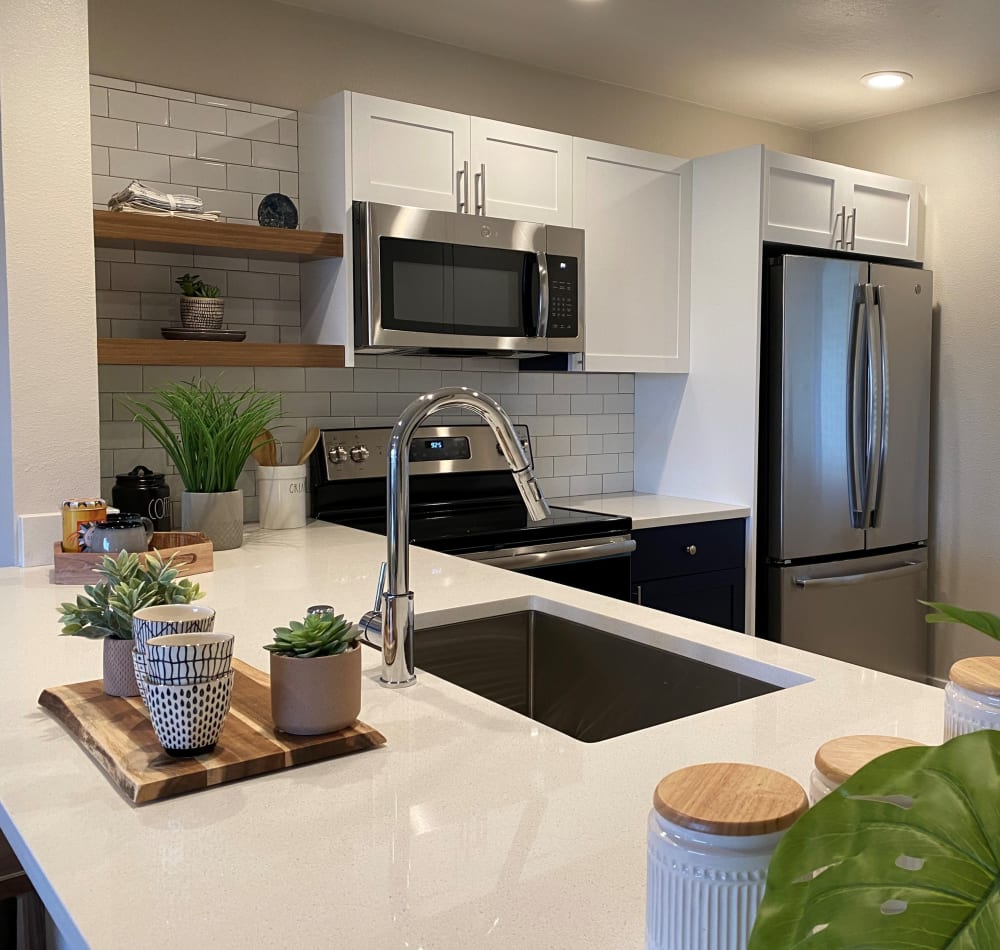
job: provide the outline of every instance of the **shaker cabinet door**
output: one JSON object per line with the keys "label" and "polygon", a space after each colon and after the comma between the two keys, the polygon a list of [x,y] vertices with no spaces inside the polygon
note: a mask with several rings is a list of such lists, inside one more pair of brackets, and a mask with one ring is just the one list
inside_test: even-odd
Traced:
{"label": "shaker cabinet door", "polygon": [[478,117],[471,117],[471,183],[470,212],[491,216],[567,227],[572,225],[572,137],[563,134],[524,127]]}
{"label": "shaker cabinet door", "polygon": [[358,94],[352,94],[352,131],[353,199],[422,208],[430,210],[461,211],[470,183],[466,182],[466,170],[470,157],[470,120],[468,116],[417,105]]}
{"label": "shaker cabinet door", "polygon": [[763,241],[830,249],[840,249],[843,229],[840,175],[845,169],[841,166],[795,155],[767,152],[765,156]]}
{"label": "shaker cabinet door", "polygon": [[852,169],[845,185],[843,202],[848,208],[846,227],[847,249],[859,253],[909,260],[917,260],[919,188],[915,183],[871,172]]}
{"label": "shaker cabinet door", "polygon": [[585,229],[585,337],[584,370],[596,372],[686,373],[689,365],[690,207],[691,164],[683,159],[580,139],[574,139],[573,227]]}

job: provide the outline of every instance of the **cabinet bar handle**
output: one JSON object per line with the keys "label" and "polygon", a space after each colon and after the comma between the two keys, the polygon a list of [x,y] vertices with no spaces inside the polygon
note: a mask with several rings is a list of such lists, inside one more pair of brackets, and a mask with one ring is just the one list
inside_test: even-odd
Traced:
{"label": "cabinet bar handle", "polygon": [[845,247],[853,250],[855,249],[856,227],[856,208],[852,208],[851,212],[847,217],[850,223],[850,237],[849,242],[845,240]]}
{"label": "cabinet bar handle", "polygon": [[[844,227],[843,227],[846,208],[847,207],[843,206],[836,214],[834,219],[832,233],[834,237],[833,248],[843,248]],[[837,236],[838,228],[838,221],[840,225],[840,237]]]}
{"label": "cabinet bar handle", "polygon": [[469,162],[465,160],[463,168],[457,171],[457,210],[462,213],[468,213],[469,185]]}

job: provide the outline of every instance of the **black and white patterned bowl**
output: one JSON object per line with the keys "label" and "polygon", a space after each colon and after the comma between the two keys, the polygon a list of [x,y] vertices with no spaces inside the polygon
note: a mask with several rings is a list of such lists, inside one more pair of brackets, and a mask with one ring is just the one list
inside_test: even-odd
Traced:
{"label": "black and white patterned bowl", "polygon": [[149,716],[157,737],[167,754],[177,757],[197,756],[211,752],[217,741],[230,707],[234,673],[229,673],[206,682],[187,685],[160,684],[146,681],[144,685]]}
{"label": "black and white patterned bowl", "polygon": [[145,659],[145,672],[150,681],[180,685],[186,685],[219,676],[231,669],[234,638],[232,634],[210,633],[196,634],[180,634],[149,638],[146,644]]}
{"label": "black and white patterned bowl", "polygon": [[212,632],[215,620],[215,612],[212,608],[195,604],[176,604],[141,608],[134,613],[132,619],[132,632],[135,643],[135,650],[143,653],[147,640],[153,637],[179,634]]}

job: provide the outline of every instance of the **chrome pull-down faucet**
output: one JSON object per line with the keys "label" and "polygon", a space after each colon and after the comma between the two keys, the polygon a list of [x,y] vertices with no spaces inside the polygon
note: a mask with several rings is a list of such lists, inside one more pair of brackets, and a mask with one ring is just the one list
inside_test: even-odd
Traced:
{"label": "chrome pull-down faucet", "polygon": [[[508,463],[529,515],[535,521],[549,517],[551,513],[508,415],[502,407],[490,397],[465,387],[450,387],[420,396],[406,408],[393,428],[388,445],[387,474],[387,557],[379,583],[379,603],[361,619],[360,625],[366,639],[373,643],[380,635],[383,662],[380,682],[387,687],[409,686],[415,679],[413,641],[414,628],[413,593],[409,588],[409,465],[410,445],[416,429],[432,414],[451,407],[469,409],[483,418],[491,428]],[[381,593],[384,578],[386,589]]]}

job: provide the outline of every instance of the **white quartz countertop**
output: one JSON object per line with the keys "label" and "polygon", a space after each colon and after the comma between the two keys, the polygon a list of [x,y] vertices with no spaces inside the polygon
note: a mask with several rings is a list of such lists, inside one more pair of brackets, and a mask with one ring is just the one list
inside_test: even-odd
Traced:
{"label": "white quartz countertop", "polygon": [[585,496],[578,496],[548,499],[552,504],[600,513],[630,517],[634,529],[647,528],[737,518],[749,518],[750,511],[749,507],[681,497],[633,492]]}
{"label": "white quartz countertop", "polygon": [[[76,742],[35,703],[43,687],[100,677],[100,643],[58,636],[56,606],[76,589],[50,585],[48,568],[0,570],[5,633],[0,678],[0,822],[69,945],[96,948],[424,948],[436,950],[642,947],[644,934],[645,824],[654,785],[664,774],[688,764],[717,760],[753,762],[776,768],[806,783],[818,744],[849,733],[881,733],[940,743],[943,699],[941,691],[687,620],[415,548],[411,576],[419,625],[534,607],[778,683],[797,685],[751,700],[595,744],[581,743],[423,672],[411,688],[392,691],[377,686],[378,655],[365,649],[362,718],[387,736],[385,748],[221,786],[140,807],[129,804]],[[217,630],[235,632],[237,656],[265,669],[271,629],[323,601],[356,618],[370,606],[384,539],[327,523],[301,529],[250,534],[242,550],[216,553],[214,573],[198,577],[218,615]]]}

